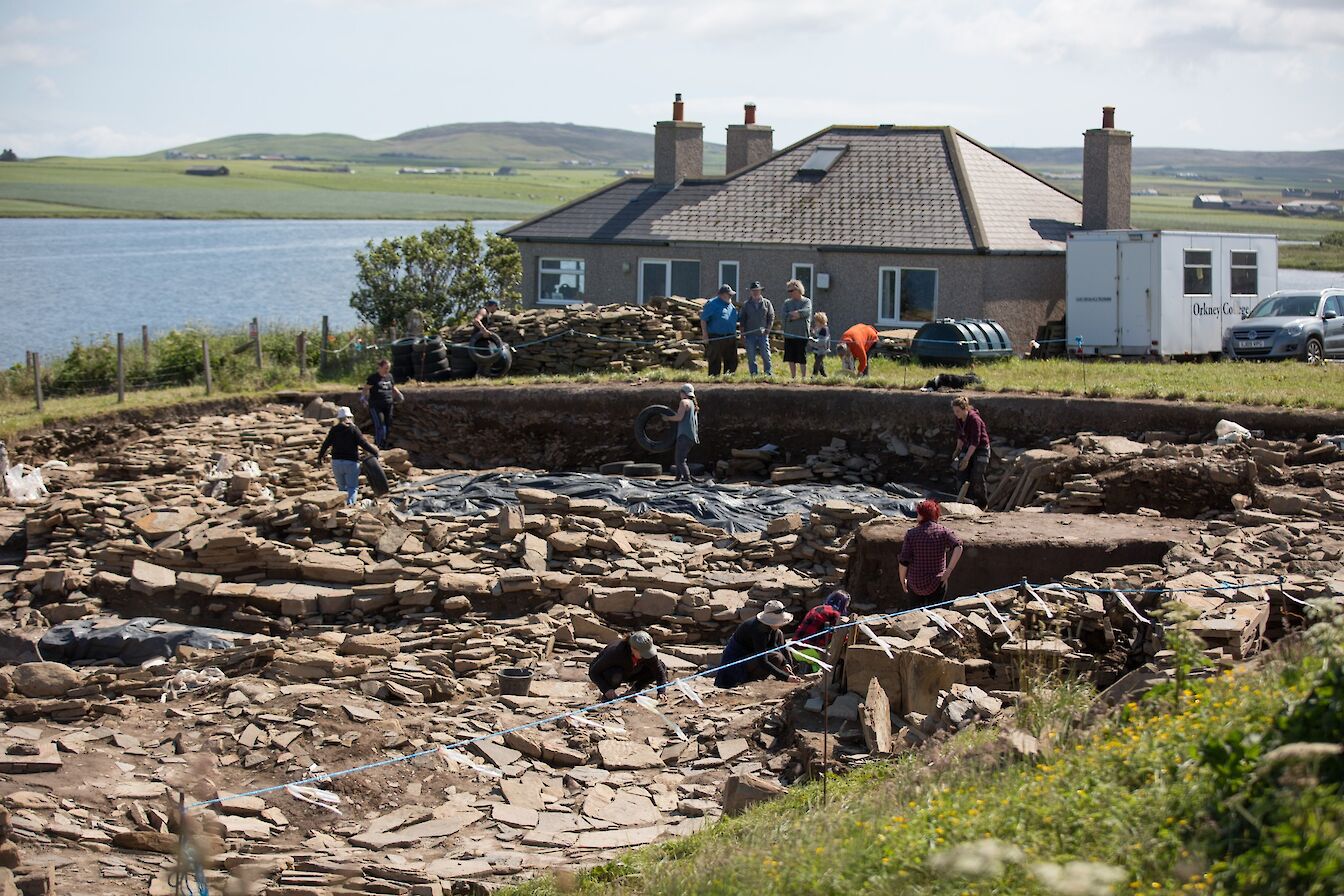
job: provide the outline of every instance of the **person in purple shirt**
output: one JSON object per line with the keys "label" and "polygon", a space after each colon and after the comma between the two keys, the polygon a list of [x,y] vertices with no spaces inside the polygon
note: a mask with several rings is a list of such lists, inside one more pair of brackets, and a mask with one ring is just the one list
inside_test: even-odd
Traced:
{"label": "person in purple shirt", "polygon": [[969,497],[977,506],[984,508],[987,502],[986,477],[990,451],[990,442],[986,426],[977,411],[973,408],[969,399],[964,396],[958,396],[952,400],[951,405],[956,422],[957,440],[953,455],[953,464],[959,488],[969,481]]}

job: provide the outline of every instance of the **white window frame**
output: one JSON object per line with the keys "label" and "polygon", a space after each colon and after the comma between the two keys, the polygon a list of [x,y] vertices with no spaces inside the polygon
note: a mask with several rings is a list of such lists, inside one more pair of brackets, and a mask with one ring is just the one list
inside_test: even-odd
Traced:
{"label": "white window frame", "polygon": [[[538,259],[537,278],[537,305],[564,306],[583,303],[585,299],[581,296],[586,295],[586,259],[580,258],[542,257]],[[541,283],[542,276],[546,273],[559,274],[578,274],[582,279],[583,287],[580,291],[580,297],[572,300],[556,299],[543,297]],[[582,268],[578,271],[563,271],[559,270],[545,271],[546,262],[578,262]]]}
{"label": "white window frame", "polygon": [[[671,291],[672,263],[677,262],[694,263],[698,266],[702,264],[701,259],[687,258],[676,258],[649,257],[638,259],[637,292],[636,296],[637,304],[643,304],[645,295],[644,270],[645,263],[659,263],[665,265],[665,273],[661,295],[665,296]],[[698,295],[684,298],[702,298]]]}
{"label": "white window frame", "polygon": [[806,269],[808,272],[804,294],[811,298],[815,291],[815,264],[809,263],[793,263],[791,266],[791,274],[790,279],[804,280],[798,274],[799,270]]}
{"label": "white window frame", "polygon": [[[1183,296],[1194,298],[1206,298],[1214,294],[1213,276],[1214,270],[1214,260],[1216,253],[1212,248],[1198,247],[1185,247],[1182,251],[1182,280]],[[1186,280],[1186,273],[1192,268],[1206,269],[1208,273],[1208,291],[1203,293],[1192,293],[1184,292]],[[1191,252],[1200,252],[1207,253],[1209,257],[1209,264],[1190,265],[1188,257]]]}
{"label": "white window frame", "polygon": [[[1228,256],[1228,286],[1230,295],[1239,297],[1258,296],[1259,292],[1259,284],[1258,249],[1230,249]],[[1251,270],[1255,272],[1256,286],[1256,291],[1249,293],[1238,293],[1233,291],[1236,279],[1233,272],[1238,270]],[[1251,265],[1239,264],[1234,264],[1233,259],[1236,254],[1248,254],[1254,257],[1255,261]]]}
{"label": "white window frame", "polygon": [[[930,321],[904,320],[899,317],[901,309],[901,272],[905,270],[931,272],[934,276],[934,305],[932,311],[932,320],[938,320],[938,307],[940,300],[940,271],[936,268],[888,266],[878,267],[877,301],[876,318],[879,325],[907,328],[917,328]],[[893,273],[894,293],[894,306],[898,317],[884,317],[882,313],[882,300],[883,278],[889,272]]]}
{"label": "white window frame", "polygon": [[[741,266],[740,262],[732,260],[719,260],[717,269],[718,273],[717,285],[721,285],[726,283],[732,287],[735,292],[741,292],[741,286],[740,280],[741,270]],[[734,265],[737,273],[731,281],[724,274],[724,265]]]}

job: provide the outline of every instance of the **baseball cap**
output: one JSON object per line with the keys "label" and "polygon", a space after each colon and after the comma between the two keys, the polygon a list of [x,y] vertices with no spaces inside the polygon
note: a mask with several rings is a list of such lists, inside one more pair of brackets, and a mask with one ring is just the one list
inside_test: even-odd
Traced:
{"label": "baseball cap", "polygon": [[646,631],[635,631],[629,637],[629,642],[632,648],[642,659],[649,659],[657,654],[657,649],[651,636]]}
{"label": "baseball cap", "polygon": [[491,297],[486,299],[484,304],[488,305],[492,304],[498,306],[500,305],[500,301],[497,298]]}
{"label": "baseball cap", "polygon": [[761,281],[757,280],[753,280],[750,284],[749,289],[761,289],[762,285]]}
{"label": "baseball cap", "polygon": [[683,394],[691,396],[695,396],[694,386],[690,383],[683,383],[680,388],[680,394]]}
{"label": "baseball cap", "polygon": [[735,295],[736,293],[729,284],[724,284],[719,287],[718,294],[721,295],[726,294],[731,295]]}

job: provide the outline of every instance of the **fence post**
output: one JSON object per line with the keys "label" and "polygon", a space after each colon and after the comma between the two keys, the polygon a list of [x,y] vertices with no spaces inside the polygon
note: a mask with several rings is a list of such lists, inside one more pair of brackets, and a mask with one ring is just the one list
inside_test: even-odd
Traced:
{"label": "fence post", "polygon": [[116,335],[116,347],[117,353],[116,364],[117,386],[117,403],[124,403],[125,395],[124,333],[118,332]]}
{"label": "fence post", "polygon": [[44,410],[44,403],[41,378],[41,365],[39,353],[32,352],[32,365],[34,374],[35,390],[36,409],[39,413]]}
{"label": "fence post", "polygon": [[296,349],[299,374],[301,380],[306,376],[307,369],[306,348],[306,331],[301,331],[296,338]]}
{"label": "fence post", "polygon": [[203,345],[203,363],[204,373],[205,393],[208,397],[212,392],[212,375],[208,337],[202,339]]}
{"label": "fence post", "polygon": [[262,353],[260,337],[259,320],[255,316],[251,323],[251,332],[253,337],[255,364],[258,369],[262,369]]}
{"label": "fence post", "polygon": [[143,359],[146,366],[149,364],[150,352],[149,330],[147,325],[142,324],[141,331],[141,338]]}
{"label": "fence post", "polygon": [[324,376],[327,364],[327,355],[330,343],[330,336],[329,319],[328,315],[323,315],[321,325],[321,341],[319,349],[319,358],[318,373],[319,377]]}

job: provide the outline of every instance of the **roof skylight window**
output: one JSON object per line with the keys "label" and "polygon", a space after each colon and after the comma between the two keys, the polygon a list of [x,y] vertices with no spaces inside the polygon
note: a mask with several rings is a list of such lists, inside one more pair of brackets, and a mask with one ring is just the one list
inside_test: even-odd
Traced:
{"label": "roof skylight window", "polygon": [[823,144],[818,146],[804,164],[799,169],[799,174],[811,174],[822,175],[826,174],[847,149],[847,145],[833,145]]}

